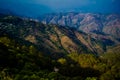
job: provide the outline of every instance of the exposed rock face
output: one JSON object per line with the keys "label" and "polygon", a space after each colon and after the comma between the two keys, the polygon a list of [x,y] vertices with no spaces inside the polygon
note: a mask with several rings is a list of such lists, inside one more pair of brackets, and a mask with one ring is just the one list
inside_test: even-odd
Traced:
{"label": "exposed rock face", "polygon": [[100,33],[107,34],[108,34],[115,37],[116,38],[120,38],[120,15],[118,14],[105,14],[107,15],[101,14],[85,13],[60,13],[58,14],[50,14],[46,15],[41,18],[40,17],[40,21],[41,21],[46,24],[58,24],[63,26],[67,26],[75,28],[78,30],[80,30],[86,33],[97,33],[102,34]]}

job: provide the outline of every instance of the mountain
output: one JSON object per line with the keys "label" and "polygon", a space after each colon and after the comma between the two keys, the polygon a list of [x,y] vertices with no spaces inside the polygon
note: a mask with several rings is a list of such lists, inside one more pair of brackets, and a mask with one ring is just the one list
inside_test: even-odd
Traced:
{"label": "mountain", "polygon": [[[45,25],[41,23],[37,22],[36,22],[33,20],[22,19],[17,17],[11,16],[2,16],[0,20],[1,31],[3,31],[3,30],[8,32],[9,33],[25,40],[30,41],[30,42],[36,44],[34,45],[38,45],[41,50],[46,51],[44,52],[48,54],[51,53],[61,53],[60,56],[63,53],[77,52],[81,52],[82,53],[87,51],[87,48],[86,50],[84,49],[85,47],[76,37],[74,33],[74,30],[69,29],[62,27],[61,27],[54,25]],[[47,48],[47,52],[46,50]]]}
{"label": "mountain", "polygon": [[43,16],[39,18],[40,21],[45,24],[56,24],[64,26],[66,26],[70,27],[75,28],[80,31],[82,31],[89,34],[92,33],[102,34],[106,34],[114,37],[115,38],[120,39],[120,14],[103,14],[87,13],[77,13],[71,12],[69,13],[56,13],[43,15]]}
{"label": "mountain", "polygon": [[117,45],[119,42],[120,41],[111,37],[111,36],[99,34],[93,34],[95,33],[88,34],[78,31],[74,30],[76,29],[61,26],[55,25],[51,25],[43,24],[35,20],[31,19],[21,18],[13,16],[7,16],[1,15],[0,20],[0,26],[1,32],[6,31],[11,34],[17,37],[21,38],[34,44],[38,46],[41,51],[44,52],[48,54],[52,54],[61,56],[65,53],[75,53],[73,52],[82,53],[92,53],[97,55],[106,51],[108,46],[110,46]]}
{"label": "mountain", "polygon": [[0,79],[3,80],[56,80],[112,80],[119,80],[120,78],[120,71],[119,73],[120,67],[120,58],[119,47],[120,49],[119,40],[116,39],[108,35],[102,34],[97,34],[95,33],[87,34],[83,32],[75,30],[77,29],[57,25],[49,24],[50,25],[44,24],[43,24],[33,19],[21,18],[16,16],[6,15],[0,14]]}

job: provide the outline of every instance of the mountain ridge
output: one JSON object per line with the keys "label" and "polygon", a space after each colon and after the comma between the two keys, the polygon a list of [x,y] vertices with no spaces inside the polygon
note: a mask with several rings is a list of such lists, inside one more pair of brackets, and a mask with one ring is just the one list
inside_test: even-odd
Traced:
{"label": "mountain ridge", "polygon": [[38,18],[42,23],[47,24],[57,24],[59,25],[71,27],[89,34],[90,33],[106,34],[107,34],[114,37],[119,39],[120,37],[119,32],[120,34],[120,14],[107,14],[91,13],[76,13],[73,12],[69,13],[65,13],[49,14],[45,15],[40,18]]}
{"label": "mountain ridge", "polygon": [[[18,36],[18,37],[28,41],[38,46],[41,50],[45,51],[45,53],[48,53],[61,55],[63,53],[71,53],[75,52],[80,53],[92,53],[98,55],[101,53],[103,53],[107,50],[107,46],[111,46],[119,44],[119,41],[110,36],[101,34],[94,34],[96,33],[87,34],[80,31],[76,31],[75,29],[67,27],[55,25],[49,24],[43,24],[39,22],[34,20],[21,18],[13,16],[3,16],[0,18],[0,22],[1,30],[3,30],[7,31],[12,34]],[[47,52],[46,50],[47,48]]]}

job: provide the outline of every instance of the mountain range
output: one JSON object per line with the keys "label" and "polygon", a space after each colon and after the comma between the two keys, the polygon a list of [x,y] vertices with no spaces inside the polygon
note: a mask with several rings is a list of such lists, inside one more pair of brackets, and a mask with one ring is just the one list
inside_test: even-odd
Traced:
{"label": "mountain range", "polygon": [[109,35],[115,38],[120,39],[120,14],[106,14],[90,13],[79,13],[71,12],[69,13],[56,13],[43,15],[43,16],[38,18],[42,23],[47,24],[55,24],[65,26],[67,26],[71,28],[75,28],[76,30],[84,32],[88,34],[94,33],[99,34],[104,34]]}
{"label": "mountain range", "polygon": [[[9,16],[1,15],[0,18],[0,24],[1,32],[6,31],[11,34],[17,37],[30,42],[38,46],[40,50],[47,54],[52,54],[60,56],[64,55],[66,53],[92,53],[96,55],[102,54],[106,52],[109,47],[117,45],[120,43],[119,38],[120,37],[119,34],[113,34],[110,35],[101,33],[98,31],[91,31],[86,32],[79,30],[75,30],[77,29],[69,27],[66,25],[66,27],[62,26],[63,25],[48,24],[44,24],[37,21],[33,19],[21,18],[13,16]],[[88,22],[83,25],[88,25],[90,28],[90,30],[94,29],[95,28],[96,30],[96,27],[99,28],[99,26],[94,25],[95,24],[94,21],[95,21],[99,20],[93,19],[93,25],[94,26],[91,26],[92,22],[90,21],[81,20],[83,21],[81,22]],[[116,16],[115,19],[113,19],[112,18],[113,24],[115,20],[116,22]],[[116,25],[114,26],[119,28],[119,25]],[[119,29],[114,28],[118,31],[117,33],[119,32]],[[91,20],[91,17],[89,17],[90,19],[88,20]],[[110,28],[109,28],[111,30],[115,30]],[[112,35],[117,35],[113,37]],[[87,14],[85,15],[89,15],[91,14]],[[73,19],[67,18],[71,20]],[[73,14],[72,12],[71,16]],[[49,20],[49,19],[50,18],[46,19]],[[75,21],[75,19],[72,20]],[[78,29],[80,29],[79,26]],[[120,22],[116,23],[117,24]],[[65,23],[67,24],[69,23]],[[71,24],[73,24],[72,22]],[[87,26],[83,26],[85,27]],[[97,32],[99,33],[96,33]]]}
{"label": "mountain range", "polygon": [[[114,37],[115,36],[107,34],[97,31],[93,31],[85,32],[81,30],[79,30],[79,28],[70,27],[66,25],[54,24],[44,24],[38,21],[38,20],[20,17],[13,15],[15,16],[8,14],[0,14],[0,79],[3,80],[56,80],[112,80],[119,80],[120,78],[120,61],[119,63],[120,57],[120,49],[119,51],[120,46],[119,35]],[[116,17],[112,19],[110,23],[113,24],[115,19],[116,21]],[[115,26],[119,27],[119,26],[115,25],[116,23],[111,27]],[[89,24],[89,20],[88,23],[85,25]],[[91,20],[90,23],[92,24]]]}
{"label": "mountain range", "polygon": [[16,0],[0,0],[0,80],[120,80],[120,0]]}

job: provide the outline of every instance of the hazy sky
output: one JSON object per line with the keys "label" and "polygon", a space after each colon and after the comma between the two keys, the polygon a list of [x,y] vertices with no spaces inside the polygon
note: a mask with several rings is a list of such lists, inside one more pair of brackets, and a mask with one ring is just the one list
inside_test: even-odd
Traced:
{"label": "hazy sky", "polygon": [[97,12],[102,13],[120,13],[120,7],[119,9],[120,5],[119,7],[120,3],[120,0],[0,0],[0,8],[9,10],[21,15],[36,16],[46,13],[55,12],[74,12],[72,11],[79,12],[94,12],[99,13]]}

